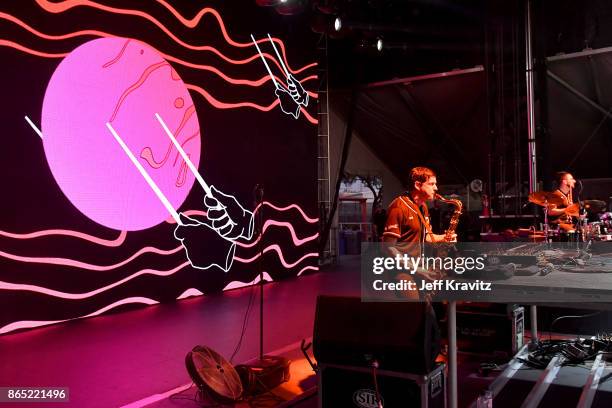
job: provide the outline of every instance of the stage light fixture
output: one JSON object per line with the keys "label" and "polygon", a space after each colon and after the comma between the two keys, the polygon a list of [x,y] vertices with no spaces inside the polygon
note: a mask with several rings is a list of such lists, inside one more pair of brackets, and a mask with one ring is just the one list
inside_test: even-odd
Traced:
{"label": "stage light fixture", "polygon": [[281,15],[296,15],[302,13],[306,8],[308,4],[308,0],[277,0],[277,4],[275,8],[276,12]]}
{"label": "stage light fixture", "polygon": [[342,21],[340,17],[336,17],[336,19],[334,21],[334,27],[335,31],[339,32],[342,28]]}
{"label": "stage light fixture", "polygon": [[382,38],[379,37],[376,42],[376,49],[380,52],[382,52],[384,44]]}

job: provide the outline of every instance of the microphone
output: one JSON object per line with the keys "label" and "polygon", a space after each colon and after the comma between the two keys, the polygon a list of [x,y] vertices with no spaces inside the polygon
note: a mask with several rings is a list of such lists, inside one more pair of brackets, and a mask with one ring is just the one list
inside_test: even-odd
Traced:
{"label": "microphone", "polygon": [[256,184],[253,191],[254,191],[254,195],[256,204],[259,204],[263,202],[264,191],[264,187],[263,184]]}
{"label": "microphone", "polygon": [[581,180],[579,179],[576,180],[579,186],[579,190],[577,194],[579,197],[583,190],[583,184]]}

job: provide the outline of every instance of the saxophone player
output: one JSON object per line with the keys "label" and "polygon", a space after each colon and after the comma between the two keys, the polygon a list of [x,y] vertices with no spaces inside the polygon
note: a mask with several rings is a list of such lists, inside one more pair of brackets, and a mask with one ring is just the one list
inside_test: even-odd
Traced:
{"label": "saxophone player", "polygon": [[[387,211],[387,219],[383,234],[383,242],[394,243],[409,243],[418,244],[426,242],[442,242],[447,241],[445,234],[433,234],[431,227],[426,202],[435,198],[438,189],[436,175],[431,169],[424,167],[415,167],[409,173],[409,190],[393,200]],[[451,241],[456,241],[456,234],[451,235]]]}
{"label": "saxophone player", "polygon": [[[436,175],[431,169],[424,167],[415,167],[409,173],[409,190],[393,200],[388,208],[386,222],[383,234],[383,242],[391,244],[388,249],[391,256],[407,254],[412,257],[417,257],[422,254],[425,242],[456,242],[456,234],[452,234],[448,237],[444,234],[434,234],[431,227],[426,203],[436,197],[437,185]],[[418,278],[432,281],[439,277],[437,272],[418,268],[415,272]],[[423,296],[416,291],[406,291],[403,295],[408,298],[417,300]],[[404,273],[400,273],[395,276],[395,280],[403,280],[414,281],[414,277]]]}

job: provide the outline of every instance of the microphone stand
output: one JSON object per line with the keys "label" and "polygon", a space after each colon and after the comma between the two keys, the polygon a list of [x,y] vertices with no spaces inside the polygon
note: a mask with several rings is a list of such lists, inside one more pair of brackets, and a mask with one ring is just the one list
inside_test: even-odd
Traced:
{"label": "microphone stand", "polygon": [[258,184],[255,187],[255,199],[257,211],[257,227],[259,232],[258,243],[259,258],[258,263],[259,275],[260,297],[260,307],[259,350],[259,361],[263,361],[264,353],[263,348],[264,350],[264,292],[263,259],[263,237],[264,233],[263,228],[263,200],[264,190],[262,185]]}
{"label": "microphone stand", "polygon": [[259,339],[259,358],[254,364],[250,365],[255,378],[255,390],[259,392],[268,392],[289,379],[289,371],[290,361],[286,358],[278,356],[264,355],[264,272],[263,268],[264,264],[263,260],[264,248],[264,217],[263,206],[264,188],[262,184],[255,185],[255,197],[257,213],[256,223],[259,231],[258,242],[259,262],[258,260],[260,295],[260,316]]}
{"label": "microphone stand", "polygon": [[576,238],[576,246],[578,251],[580,246],[578,237],[581,237],[583,242],[585,242],[586,236],[585,226],[587,213],[585,208],[584,208],[580,198],[583,188],[582,181],[578,180],[579,186],[580,184],[580,189],[577,195],[577,201],[579,206],[578,215],[578,225],[580,229],[577,237]]}
{"label": "microphone stand", "polygon": [[545,240],[546,244],[550,243],[549,237],[549,233],[548,214],[548,204],[547,200],[545,200],[544,205],[544,226]]}

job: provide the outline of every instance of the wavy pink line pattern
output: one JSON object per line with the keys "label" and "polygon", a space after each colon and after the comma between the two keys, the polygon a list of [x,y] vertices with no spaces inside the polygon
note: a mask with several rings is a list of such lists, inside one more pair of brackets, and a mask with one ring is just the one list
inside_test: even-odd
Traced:
{"label": "wavy pink line pattern", "polygon": [[[147,274],[161,276],[169,276],[188,266],[190,262],[186,261],[176,267],[166,271],[162,271],[151,269],[144,269],[111,284],[88,292],[80,293],[69,293],[34,285],[0,282],[0,290],[29,291],[69,300],[78,300],[88,298],[121,285],[139,276]],[[151,252],[163,255],[168,255],[181,251],[182,245],[170,250],[162,250],[152,247],[143,248],[127,259],[114,265],[105,266],[93,265],[73,260],[58,258],[44,258],[22,257],[0,251],[0,256],[4,256],[15,260],[27,262],[47,262],[53,264],[61,264],[88,269],[101,270],[106,270],[125,265],[146,252]],[[124,242],[127,233],[123,231],[115,240],[107,240],[68,230],[47,230],[24,234],[18,234],[1,231],[1,235],[12,238],[25,239],[56,235],[65,235],[88,240],[101,245],[112,246],[119,246]],[[67,321],[72,319],[50,321],[23,321],[11,323],[0,329],[0,334],[23,328],[29,328]],[[264,230],[272,226],[289,228],[294,245],[299,246],[318,237],[318,233],[312,236],[304,238],[298,238],[291,223],[272,220],[267,220]],[[287,268],[291,268],[310,257],[317,257],[318,253],[309,253],[292,263],[286,261],[279,245],[275,244],[264,248],[263,253],[272,251],[276,252],[281,263]],[[125,303],[139,303],[154,304],[159,302],[146,298],[128,298],[105,307],[89,315],[79,317],[90,317],[104,312]],[[296,208],[306,222],[317,223],[318,219],[308,217],[298,204],[294,204],[284,207],[276,206],[267,201],[262,203],[278,211],[288,211]],[[247,286],[258,282],[258,276],[251,283],[235,281],[227,285],[224,290]],[[194,287],[183,292],[178,298],[180,299],[203,294]],[[248,259],[235,257],[236,262],[249,263],[259,258],[260,254]],[[185,211],[185,215],[206,215],[205,211],[195,210]],[[318,267],[307,266],[298,271],[298,276],[308,270],[318,270]],[[243,247],[248,248],[253,246],[257,241],[250,244],[239,244]],[[266,272],[266,280],[273,280]],[[256,211],[261,207],[257,207]]]}
{"label": "wavy pink line pattern", "polygon": [[[270,111],[281,102],[276,98],[270,105],[265,106],[249,102],[245,102],[229,103],[220,101],[211,95],[204,89],[196,85],[185,83],[186,88],[197,92],[211,105],[219,109],[251,108],[266,112]],[[313,118],[305,108],[300,107],[303,117],[309,122],[313,124],[318,124],[318,120]]]}
{"label": "wavy pink line pattern", "polygon": [[[320,255],[317,253],[308,253],[303,256],[299,259],[293,263],[289,263],[285,260],[283,255],[282,250],[279,245],[273,244],[263,249],[263,253],[274,251],[278,254],[280,262],[282,263],[285,268],[291,268],[295,266],[301,262],[305,259],[311,257],[317,257]],[[255,260],[262,255],[258,252],[254,257],[247,259],[241,258],[237,256],[233,257],[235,261],[243,263],[249,263]]]}
{"label": "wavy pink line pattern", "polygon": [[189,288],[176,298],[178,300],[184,299],[190,297],[200,296],[204,295],[204,293],[195,288]]}
{"label": "wavy pink line pattern", "polygon": [[[18,18],[9,14],[0,12],[0,19],[4,19],[12,22],[20,26],[26,30],[40,38],[56,41],[84,36],[105,37],[115,37],[117,36],[100,30],[86,29],[63,34],[55,35],[48,34],[37,30]],[[256,54],[245,59],[233,59],[226,56],[212,46],[199,46],[194,49],[201,51],[211,51],[227,62],[236,65],[242,65],[259,60],[260,56]],[[294,74],[298,74],[310,68],[317,66],[317,63],[312,63],[295,70]],[[274,62],[281,72],[282,68],[277,60],[269,54],[264,53],[264,57]],[[187,61],[175,59],[181,63],[189,64]],[[169,55],[160,53],[167,58]]]}
{"label": "wavy pink line pattern", "polygon": [[[99,315],[122,305],[136,303],[150,305],[158,304],[159,302],[153,299],[142,297],[129,297],[113,303],[87,315],[69,319],[41,321],[35,321],[31,320],[12,322],[0,328],[0,334],[4,334],[13,331],[21,329],[39,327],[68,321],[82,318],[93,317]],[[250,285],[255,284],[259,282],[259,276],[249,283],[245,283],[236,281],[232,282],[225,287],[224,290],[228,290]],[[189,296],[195,296],[200,295],[203,293],[194,288],[190,288],[176,299],[182,299]],[[299,275],[304,271],[310,269],[319,270],[315,267],[305,267],[297,274]],[[268,281],[272,281],[272,278],[264,271],[264,280]]]}
{"label": "wavy pink line pattern", "polygon": [[127,235],[127,231],[121,231],[117,238],[110,240],[97,237],[80,232],[62,229],[52,229],[48,230],[44,230],[28,233],[13,233],[0,230],[0,236],[17,239],[32,239],[42,237],[59,235],[72,237],[88,241],[100,245],[108,247],[118,247],[123,244]]}
{"label": "wavy pink line pattern", "polygon": [[[47,257],[31,257],[18,255],[0,251],[0,256],[9,259],[20,262],[49,264],[66,266],[97,271],[106,271],[118,268],[127,264],[145,253],[154,253],[160,255],[170,255],[179,252],[183,246],[179,246],[173,249],[165,250],[149,246],[142,248],[123,261],[110,265],[96,265],[67,258]],[[116,247],[121,245],[124,241],[127,233],[123,231],[116,240],[104,240],[90,235],[68,230],[46,230],[25,234],[17,234],[0,231],[0,235],[21,239],[28,239],[46,236],[57,235],[71,236],[87,240],[102,245]],[[291,223],[272,220],[267,220],[264,225],[264,231],[271,226],[285,227],[289,230],[292,237],[292,241],[295,246],[299,246],[318,237],[318,233],[305,238],[299,239]],[[286,207],[277,207],[267,201],[263,203],[279,211],[287,211],[295,207],[308,223],[316,222],[316,219],[309,218],[297,204],[293,204]],[[274,249],[279,255],[281,262],[287,267],[291,267],[300,262],[301,260],[290,266],[284,259],[281,248],[277,245],[273,245],[266,248],[264,252]],[[238,243],[239,247],[250,248],[257,244],[259,237],[250,243]],[[184,214],[193,215],[206,215],[204,211],[190,210]],[[237,261],[247,263],[256,258],[249,260],[237,257]],[[0,288],[8,289],[0,284]],[[254,211],[258,211],[259,206]]]}
{"label": "wavy pink line pattern", "polygon": [[[233,281],[226,285],[223,289],[223,291],[235,289],[244,287],[256,284],[260,282],[259,274],[253,280],[249,282]],[[204,295],[202,292],[195,288],[189,288],[176,298],[179,300],[191,297]],[[320,267],[310,266],[306,266],[299,271],[297,275],[298,277],[303,273],[308,270],[313,270],[318,271]],[[272,282],[273,280],[271,276],[267,272],[263,271],[263,280],[267,282]]]}
{"label": "wavy pink line pattern", "polygon": [[[317,233],[313,235],[302,239],[298,238],[292,224],[288,222],[281,222],[274,220],[268,220],[264,223],[263,230],[264,233],[271,226],[285,227],[289,230],[292,237],[293,244],[296,246],[300,246],[307,242],[314,240],[318,238],[319,234]],[[250,243],[237,242],[237,245],[244,248],[249,248],[255,246],[260,240],[261,234],[256,239]]]}
{"label": "wavy pink line pattern", "polygon": [[315,124],[315,125],[319,123],[317,119],[313,118],[307,110],[302,106],[300,106],[300,110],[303,114],[303,115],[310,123]]}
{"label": "wavy pink line pattern", "polygon": [[[182,41],[159,21],[152,16],[139,10],[115,8],[107,6],[88,0],[66,0],[62,2],[51,2],[47,0],[36,0],[37,4],[46,11],[52,13],[61,13],[74,7],[81,6],[86,6],[112,13],[136,16],[148,20],[159,28],[174,41],[178,44],[186,48],[194,50],[205,50],[210,51],[222,58],[227,58],[216,49],[206,46],[195,46]],[[168,9],[181,23],[189,28],[194,28],[203,16],[209,13],[214,16],[218,23],[223,36],[227,43],[236,47],[252,47],[253,43],[240,43],[233,40],[228,34],[223,20],[218,12],[211,8],[202,8],[195,17],[189,20],[185,18],[167,3],[162,0],[157,1]],[[273,41],[279,44],[285,64],[291,73],[297,74],[305,69],[297,70],[292,69],[287,60],[284,44],[280,39],[273,38]],[[260,39],[256,43],[268,42],[268,39]],[[271,55],[267,55],[266,58],[276,61]]]}
{"label": "wavy pink line pattern", "polygon": [[210,104],[215,107],[219,109],[225,109],[246,108],[244,107],[253,108],[265,112],[271,111],[273,108],[279,104],[279,100],[275,99],[270,105],[266,106],[261,105],[250,102],[227,103],[219,101],[202,88],[196,85],[186,83],[185,85],[187,89],[193,90],[200,94]]}
{"label": "wavy pink line pattern", "polygon": [[[96,265],[67,258],[47,257],[36,257],[22,256],[0,251],[0,256],[9,259],[20,262],[47,264],[73,267],[83,269],[98,271],[106,271],[118,268],[128,263],[145,253],[155,253],[161,255],[169,255],[181,251],[182,245],[177,247],[169,250],[163,250],[153,247],[144,247],[128,258],[118,263],[110,265]],[[308,253],[294,263],[287,263],[284,258],[280,245],[274,244],[267,247],[263,250],[264,253],[272,250],[276,251],[279,256],[281,262],[286,268],[290,268],[296,265],[306,258],[319,255],[316,253]],[[252,258],[246,259],[235,256],[236,261],[244,263],[249,263],[256,259],[261,254],[257,254]],[[4,288],[0,284],[0,289]]]}
{"label": "wavy pink line pattern", "polygon": [[66,57],[69,53],[50,53],[38,51],[24,46],[20,44],[8,40],[0,39],[0,46],[10,47],[29,54],[41,57],[48,58],[62,58]]}
{"label": "wavy pink line pattern", "polygon": [[[245,287],[256,284],[260,282],[260,277],[258,274],[253,280],[249,282],[233,281],[226,285],[223,289],[223,291],[235,289]],[[263,280],[267,282],[272,282],[273,280],[271,277],[268,272],[264,271],[263,273],[262,271],[263,276]]]}
{"label": "wavy pink line pattern", "polygon": [[[263,204],[268,206],[278,211],[287,211],[292,208],[294,208],[298,210],[306,222],[311,223],[317,223],[319,219],[318,218],[314,218],[308,217],[303,209],[297,204],[291,204],[285,207],[280,207],[276,206],[270,202],[268,201],[264,201]],[[254,212],[255,212],[260,208],[262,204],[260,204],[255,208]]]}
{"label": "wavy pink line pattern", "polygon": [[[185,262],[179,266],[168,271],[158,271],[150,269],[145,269],[107,286],[89,292],[77,294],[57,291],[33,285],[11,284],[0,282],[0,289],[17,290],[25,290],[39,292],[52,296],[70,299],[81,299],[95,295],[120,285],[143,274],[151,274],[161,276],[168,276],[187,266],[190,262]],[[17,234],[0,231],[0,234],[11,238],[24,239],[55,235],[64,235],[87,240],[100,245],[114,247],[122,245],[126,237],[126,232],[122,231],[117,239],[111,240],[103,239],[79,232],[66,230],[49,230],[26,234]],[[73,260],[60,258],[29,258],[37,261],[42,260],[49,260],[52,265],[63,260],[72,263],[67,265],[86,269],[101,270],[115,269],[130,262],[146,252],[168,255],[179,251],[182,246],[169,250],[163,250],[152,247],[144,247],[127,259],[116,264],[107,266],[93,265]],[[158,22],[162,29],[166,28],[154,18],[145,13],[132,10],[116,9],[85,0],[69,0],[59,3],[55,3],[44,0],[36,0],[44,8],[43,3],[51,7],[68,5],[63,11],[76,6],[89,6],[113,12],[122,11],[145,18],[150,17],[149,21]],[[98,315],[121,305],[131,303],[158,304],[156,300],[144,297],[131,297],[113,303],[83,317],[90,317]],[[27,321],[15,322],[0,328],[0,333],[4,333],[21,328],[39,326],[67,321],[73,319],[65,319],[52,321]],[[232,45],[240,47],[251,47],[252,43],[239,43],[232,41],[227,32],[220,16],[214,9],[202,9],[194,19],[197,20],[194,26],[198,23],[199,19],[207,13],[213,14],[219,23],[225,39]],[[68,54],[48,53],[36,51],[10,41],[0,40],[0,46],[10,46],[19,50],[40,56],[56,58],[63,57]],[[264,229],[269,225],[284,226],[290,230],[294,245],[298,246],[304,243],[317,238],[318,234],[301,239],[297,235],[291,224],[272,220],[267,223]],[[283,257],[282,250],[278,245],[272,245],[264,249],[264,253],[274,250],[278,255],[282,264],[286,267],[293,267],[307,258],[319,255],[315,253],[306,254],[293,264],[287,263]],[[296,206],[307,222],[316,222],[319,220],[309,218],[298,205],[291,205],[285,209]],[[176,16],[181,17],[169,4],[162,0],[157,0]],[[282,41],[275,38],[274,41],[279,43],[287,66],[289,67]],[[188,47],[200,47],[190,45],[181,41],[169,31],[165,32],[172,38]],[[306,65],[298,71],[289,68],[292,73],[296,74],[317,64]],[[238,262],[249,263],[258,258],[259,254],[249,260],[237,258]],[[312,124],[317,122],[304,109],[304,115]],[[28,257],[21,257],[0,251],[0,256],[7,255],[23,260]],[[213,47],[202,46],[202,49],[211,48],[222,57],[226,57]],[[299,271],[298,276],[306,270],[319,268],[308,266]],[[270,80],[266,75],[264,82],[260,78],[258,86]],[[247,60],[242,61],[250,62],[258,58],[257,54]],[[280,67],[274,57],[266,54],[267,58],[272,60]],[[309,92],[312,97],[317,97],[317,93]],[[303,82],[317,77],[309,76]],[[192,294],[197,292],[202,293],[193,288]],[[267,40],[259,40],[258,43],[267,42]],[[281,209],[272,205],[268,203],[272,208]],[[186,290],[183,295],[190,291]],[[257,277],[254,282],[258,281]]]}
{"label": "wavy pink line pattern", "polygon": [[[165,53],[159,52],[167,61],[174,62],[189,68],[212,72],[227,82],[236,85],[242,85],[254,87],[258,87],[272,80],[268,74],[256,80],[240,79],[231,77],[224,73],[220,70],[210,65],[200,64],[189,62]],[[285,82],[275,75],[275,80],[286,87]],[[317,98],[319,94],[312,93],[313,97]],[[304,79],[299,82],[303,83]],[[312,78],[308,76],[309,80]]]}
{"label": "wavy pink line pattern", "polygon": [[[174,268],[167,270],[144,269],[106,286],[88,292],[80,293],[69,293],[35,285],[25,284],[20,284],[0,281],[0,290],[26,291],[39,293],[54,297],[72,300],[79,300],[89,298],[123,284],[142,275],[152,275],[165,277],[170,276],[189,265],[189,260]],[[315,253],[311,253],[305,255],[293,264],[289,264],[285,261],[279,246],[275,244],[268,247],[262,251],[265,253],[271,250],[277,251],[282,264],[289,268],[298,264],[303,260],[312,256],[319,256]],[[245,263],[249,263],[257,259],[261,254],[257,254],[252,259],[244,259],[237,257],[234,260]],[[305,271],[310,269],[318,271],[318,267],[307,266],[298,272],[297,277]],[[247,286],[254,283],[258,283],[258,277],[250,283],[239,282],[243,286]],[[225,287],[224,290],[239,287],[232,282]],[[187,291],[181,295],[186,297],[195,295],[193,291],[186,295]],[[266,274],[267,280],[272,281],[271,277]],[[180,245],[177,249],[181,249]],[[182,299],[179,295],[178,299]]]}
{"label": "wavy pink line pattern", "polygon": [[[238,47],[251,47],[254,45],[250,42],[242,43],[233,40],[228,34],[222,19],[218,12],[211,8],[202,8],[192,19],[188,20],[186,19],[168,3],[163,0],[156,0],[165,7],[183,24],[188,27],[192,28],[196,26],[201,18],[207,13],[211,13],[217,20],[225,40],[231,45]],[[294,71],[290,66],[287,59],[284,43],[279,38],[272,37],[273,41],[278,44],[281,49],[280,53],[288,69],[291,73],[296,74],[306,69],[305,67]],[[259,44],[267,42],[265,38],[255,41]],[[307,67],[316,66],[318,63],[314,63],[307,66]],[[276,62],[275,58],[268,55],[268,58],[273,58]]]}
{"label": "wavy pink line pattern", "polygon": [[309,266],[305,267],[298,272],[296,276],[301,276],[301,274],[308,270],[312,270],[317,271],[319,270],[319,267],[313,266]]}
{"label": "wavy pink line pattern", "polygon": [[[165,59],[191,68],[212,72],[226,81],[231,84],[258,87],[266,83],[271,80],[270,76],[266,75],[257,80],[238,79],[230,77],[215,67],[207,65],[191,63],[176,57],[159,52]],[[241,102],[233,103],[221,102],[207,92],[203,88],[192,85],[193,89],[203,96],[207,102],[220,109],[231,109],[243,107],[249,107],[264,111],[269,111],[280,102],[277,100],[269,106],[263,106],[250,102]],[[7,46],[33,55],[50,58],[62,58],[68,55],[67,53],[47,53],[34,50],[11,41],[0,39],[0,46]],[[13,17],[7,14],[0,12],[0,18],[5,18],[10,20],[27,29],[31,32],[44,38],[58,36],[51,36],[40,32],[27,25],[20,20]],[[300,107],[306,119],[313,124],[318,124],[318,120],[314,119],[304,107]],[[317,78],[315,74],[302,79],[302,83],[309,80]],[[314,98],[318,98],[318,94],[314,92],[308,91],[309,95]],[[101,36],[106,37],[113,36],[106,33],[95,32]],[[285,84],[279,77],[275,76],[277,82],[283,85]],[[95,29],[87,34],[94,35]]]}
{"label": "wavy pink line pattern", "polygon": [[129,297],[113,303],[98,310],[92,313],[74,318],[58,320],[40,321],[20,321],[11,323],[0,328],[0,334],[4,334],[15,330],[27,328],[33,328],[77,319],[91,317],[99,315],[119,306],[127,304],[137,303],[151,305],[160,303],[153,299],[142,297]]}
{"label": "wavy pink line pattern", "polygon": [[[181,213],[187,216],[194,216],[194,215],[206,217],[207,216],[207,212],[200,210],[188,210],[181,212]],[[176,224],[176,222],[171,216],[166,222],[170,224]]]}
{"label": "wavy pink line pattern", "polygon": [[[262,204],[281,212],[292,210],[290,209],[294,208],[297,210],[307,223],[312,224],[319,222],[319,218],[312,218],[306,215],[306,212],[297,204],[290,204],[285,207],[279,207],[275,205],[268,201],[264,201]],[[206,212],[199,210],[188,210],[183,212],[183,214],[191,216],[192,215],[197,215],[206,216]],[[173,218],[170,217],[165,221],[169,224],[176,224]],[[261,206],[260,203],[253,211],[253,213],[257,212]]]}
{"label": "wavy pink line pattern", "polygon": [[[231,77],[227,75],[215,67],[208,65],[191,63],[167,54],[159,52],[167,60],[190,68],[212,72],[227,82],[236,85],[242,85],[254,87],[258,87],[266,83],[271,80],[270,76],[266,75],[257,80],[239,79]],[[69,53],[48,53],[35,50],[9,40],[0,39],[0,46],[4,46],[16,49],[29,54],[41,57],[50,58],[65,58]],[[314,98],[318,98],[318,94],[309,91],[308,94]],[[284,85],[284,82],[279,78],[275,76],[275,78],[279,83]],[[307,79],[312,79],[312,76]],[[304,80],[301,81],[303,84]]]}
{"label": "wavy pink line pattern", "polygon": [[[193,63],[186,61],[164,53],[159,52],[166,60],[191,68],[211,72],[222,78],[227,82],[236,85],[242,85],[254,87],[258,87],[272,80],[268,74],[256,80],[238,79],[230,77],[215,67],[208,65]],[[287,88],[285,82],[275,75],[274,76],[275,80],[280,84],[282,84],[286,90]],[[318,94],[312,92],[308,93],[315,98],[318,98]],[[308,76],[308,80],[312,80],[312,76]],[[301,84],[305,82],[304,80],[300,80]]]}
{"label": "wavy pink line pattern", "polygon": [[47,257],[36,257],[22,256],[0,251],[0,257],[2,257],[16,261],[28,263],[33,263],[48,264],[66,266],[90,270],[97,271],[107,271],[115,269],[128,263],[145,253],[153,253],[161,255],[169,255],[180,251],[181,246],[168,250],[164,250],[148,246],[139,250],[134,254],[128,258],[118,263],[110,265],[96,265],[75,260],[67,258]]}
{"label": "wavy pink line pattern", "polygon": [[[303,209],[299,205],[294,203],[284,207],[280,207],[275,205],[268,201],[264,201],[263,204],[278,211],[283,212],[291,210],[293,208],[297,210],[301,215],[306,222],[311,223],[316,223],[320,220],[317,218],[308,217]],[[199,210],[189,210],[182,212],[186,215],[197,215],[206,216],[206,212]],[[176,223],[173,218],[169,218],[166,222],[172,224]],[[262,204],[260,204],[254,209],[254,213],[259,210]]]}
{"label": "wavy pink line pattern", "polygon": [[39,293],[54,297],[72,300],[79,300],[89,298],[123,284],[139,276],[146,275],[152,275],[165,277],[170,276],[187,266],[191,263],[187,261],[174,268],[164,271],[152,269],[144,269],[111,284],[88,292],[80,293],[72,293],[55,290],[48,288],[35,285],[25,284],[18,284],[0,281],[0,290],[26,291]]}

